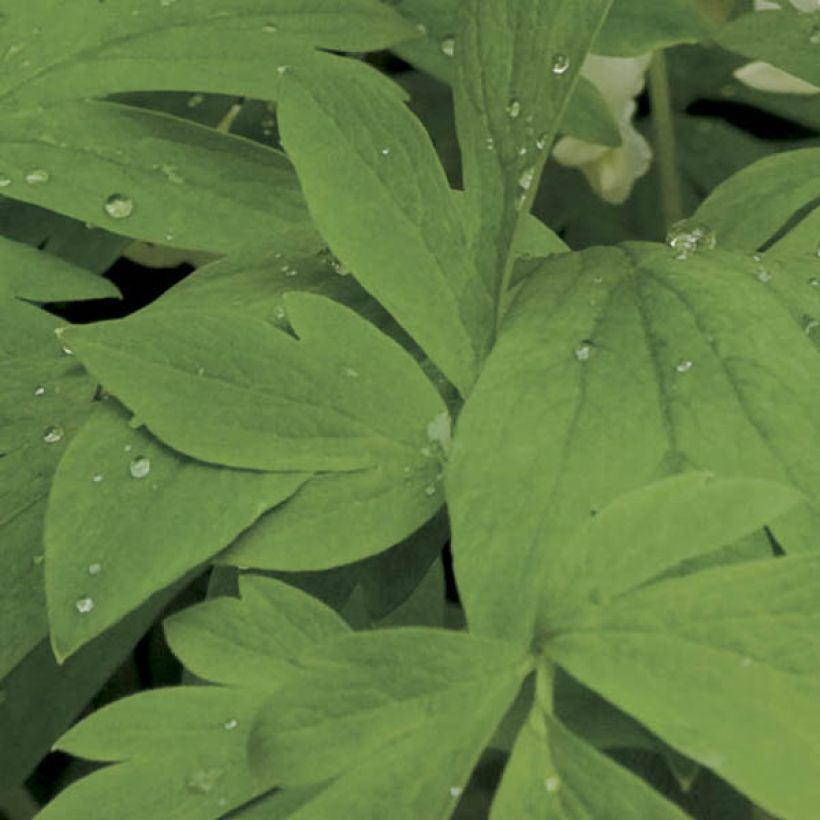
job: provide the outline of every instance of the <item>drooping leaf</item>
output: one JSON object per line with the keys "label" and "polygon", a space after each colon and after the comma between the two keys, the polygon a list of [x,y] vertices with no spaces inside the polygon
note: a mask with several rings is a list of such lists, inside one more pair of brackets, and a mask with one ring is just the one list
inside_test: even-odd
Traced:
{"label": "drooping leaf", "polygon": [[427,463],[419,448],[427,445],[426,425],[446,411],[435,389],[405,351],[347,308],[315,295],[293,292],[284,299],[287,312],[300,342],[268,323],[231,310],[181,310],[147,311],[122,321],[101,324],[65,333],[85,365],[161,439],[179,451],[203,460],[237,467],[278,470],[352,470],[373,467],[385,460]]}
{"label": "drooping leaf", "polygon": [[817,54],[817,42],[820,38],[820,28],[815,14],[797,14],[784,10],[769,9],[746,14],[716,31],[714,38],[719,45],[752,60],[762,60],[820,87],[820,61]]}
{"label": "drooping leaf", "polygon": [[470,389],[488,344],[488,322],[493,310],[492,296],[481,284],[468,257],[462,221],[451,198],[446,179],[426,131],[389,89],[367,83],[347,70],[348,62],[338,62],[303,79],[298,70],[285,75],[278,110],[282,141],[296,167],[312,216],[333,251],[369,293],[379,300],[463,394]]}
{"label": "drooping leaf", "polygon": [[458,135],[462,151],[469,231],[477,267],[487,289],[500,302],[512,260],[511,253],[518,227],[533,200],[544,162],[560,126],[561,117],[575,85],[581,65],[607,13],[612,0],[591,0],[582,4],[565,0],[465,0],[461,7],[455,53],[456,77],[454,86]]}
{"label": "drooping leaf", "polygon": [[164,114],[108,102],[89,100],[18,111],[0,118],[0,146],[3,176],[11,181],[2,193],[141,240],[225,253],[267,236],[283,251],[308,253],[320,249],[322,242],[311,223],[292,166],[279,151]]}
{"label": "drooping leaf", "polygon": [[820,358],[800,323],[755,274],[757,264],[748,256],[705,250],[680,260],[672,249],[648,245],[630,245],[554,256],[529,277],[519,293],[477,387],[460,416],[447,477],[456,571],[471,627],[486,634],[530,640],[533,612],[529,602],[552,561],[553,550],[589,517],[618,495],[664,476],[690,468],[783,481],[800,489],[812,502],[803,519],[781,518],[771,524],[793,551],[814,549],[820,481],[820,432],[814,409],[820,399]]}
{"label": "drooping leaf", "polygon": [[[402,628],[354,634],[302,654],[300,661],[304,671],[280,688],[261,712],[251,737],[250,754],[254,768],[275,773],[280,785],[309,785],[352,770],[359,791],[369,788],[382,789],[371,777],[355,778],[355,769],[389,753],[389,746],[404,737],[408,745],[402,754],[415,761],[439,747],[439,754],[451,754],[478,730],[488,736],[514,696],[527,668],[519,651],[506,644],[442,630]],[[416,779],[411,765],[393,773],[392,783]],[[461,784],[470,771],[444,771],[445,778],[462,778]],[[431,730],[438,738],[438,744],[432,744]],[[365,805],[366,791],[358,800]]]}
{"label": "drooping leaf", "polygon": [[120,296],[119,291],[115,285],[89,271],[70,264],[50,254],[41,252],[22,243],[0,237],[0,289],[5,288],[11,295],[33,302],[69,301]]}
{"label": "drooping leaf", "polygon": [[[552,623],[552,634],[545,644],[547,653],[577,678],[631,714],[674,747],[710,768],[776,816],[809,816],[820,799],[820,685],[817,600],[820,587],[820,564],[816,555],[758,561],[705,571],[639,588],[599,606],[590,606],[568,619]],[[770,755],[772,739],[777,738],[778,756]]]}
{"label": "drooping leaf", "polygon": [[197,686],[147,691],[116,702],[95,713],[75,727],[56,745],[76,755],[102,761],[121,761],[72,784],[40,813],[50,820],[76,818],[88,813],[90,806],[103,806],[113,816],[136,820],[140,817],[218,818],[268,790],[271,784],[248,769],[245,748],[253,719],[265,697],[264,693],[219,687]]}
{"label": "drooping leaf", "polygon": [[535,705],[520,732],[507,765],[491,811],[490,820],[538,820],[545,818],[559,820],[585,820],[589,818],[617,817],[626,820],[643,820],[650,817],[660,820],[683,820],[687,815],[632,773],[620,766],[570,731],[555,717],[545,714],[541,705]]}
{"label": "drooping leaf", "polygon": [[763,159],[744,169],[716,188],[694,214],[693,219],[705,224],[715,231],[719,245],[726,248],[752,252],[761,247],[781,229],[798,210],[820,199],[820,181],[816,169],[820,163],[820,147],[779,153]]}
{"label": "drooping leaf", "polygon": [[699,42],[708,36],[712,28],[705,16],[701,13],[695,0],[666,0],[662,3],[647,4],[641,0],[614,0],[606,21],[593,46],[595,53],[608,56],[623,56],[636,57],[659,49],[681,44]]}
{"label": "drooping leaf", "polygon": [[196,5],[172,2],[163,4],[150,0],[126,0],[115,4],[90,2],[50,5],[46,15],[41,4],[16,3],[8,12],[0,37],[0,49],[5,55],[5,69],[0,84],[0,105],[12,110],[21,106],[135,90],[196,90],[267,99],[274,99],[278,82],[277,67],[291,62],[294,55],[314,47],[337,50],[367,51],[419,36],[414,26],[377,0],[234,0],[229,8],[220,0],[200,0]]}
{"label": "drooping leaf", "polygon": [[232,470],[203,464],[174,453],[142,430],[130,429],[125,412],[105,401],[77,434],[61,461],[52,484],[45,525],[46,586],[53,645],[58,658],[63,658],[116,622],[150,596],[217,554],[266,510],[286,500],[309,476],[297,473],[265,473]]}
{"label": "drooping leaf", "polygon": [[173,651],[191,671],[201,678],[238,687],[255,687],[270,691],[298,669],[297,657],[315,643],[322,643],[345,634],[349,628],[336,613],[314,598],[280,581],[244,574],[240,581],[241,599],[224,597],[213,599],[185,610],[165,621],[165,634]]}
{"label": "drooping leaf", "polygon": [[47,632],[43,583],[43,519],[50,480],[67,444],[90,412],[95,386],[74,359],[63,352],[53,333],[60,321],[41,310],[13,299],[3,298],[0,302],[0,489],[0,575],[4,579],[0,607],[0,672],[1,679],[44,638]]}

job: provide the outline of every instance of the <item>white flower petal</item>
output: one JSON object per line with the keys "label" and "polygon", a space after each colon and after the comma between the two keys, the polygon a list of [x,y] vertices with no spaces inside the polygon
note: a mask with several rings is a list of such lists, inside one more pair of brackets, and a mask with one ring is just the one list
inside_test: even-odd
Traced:
{"label": "white flower petal", "polygon": [[651,59],[651,54],[633,58],[605,57],[589,53],[580,72],[596,86],[617,118],[619,118],[622,110],[632,98],[641,93],[645,83],[645,74]]}
{"label": "white flower petal", "polygon": [[569,167],[579,167],[599,160],[610,150],[608,147],[591,143],[572,137],[562,137],[556,144],[553,150],[553,156],[559,164]]}
{"label": "white flower petal", "polygon": [[776,67],[761,61],[756,61],[747,64],[737,69],[733,73],[735,78],[744,84],[756,90],[773,93],[812,95],[820,93],[820,87],[814,85]]}

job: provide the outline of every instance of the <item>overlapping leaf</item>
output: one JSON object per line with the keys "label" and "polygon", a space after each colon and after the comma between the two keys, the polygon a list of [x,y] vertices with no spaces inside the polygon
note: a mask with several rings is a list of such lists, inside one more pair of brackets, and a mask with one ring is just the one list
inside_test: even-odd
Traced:
{"label": "overlapping leaf", "polygon": [[266,323],[232,311],[181,310],[149,311],[119,322],[102,324],[65,333],[86,366],[164,441],[176,449],[202,460],[239,467],[278,470],[353,470],[377,466],[384,458],[403,459],[410,464],[433,464],[419,450],[429,444],[426,426],[447,411],[434,388],[406,352],[348,309],[319,296],[293,292],[284,299],[290,320],[301,341]]}
{"label": "overlapping leaf", "polygon": [[455,97],[458,132],[462,151],[470,237],[474,244],[476,264],[486,287],[499,300],[505,286],[511,251],[520,220],[529,210],[546,156],[559,128],[561,118],[584,59],[606,16],[612,0],[591,0],[580,5],[569,0],[466,0],[461,7],[455,56],[456,66]]}
{"label": "overlapping leaf", "polygon": [[472,628],[481,632],[528,641],[532,626],[532,596],[561,541],[616,496],[656,478],[693,467],[724,474],[784,480],[802,490],[812,502],[801,520],[781,519],[773,524],[791,551],[816,549],[816,503],[820,489],[820,431],[814,409],[820,399],[820,360],[803,327],[756,275],[756,263],[749,257],[713,251],[678,259],[672,250],[645,244],[552,257],[522,287],[474,394],[461,413],[447,479],[457,576]]}
{"label": "overlapping leaf", "polygon": [[152,595],[221,551],[268,509],[286,500],[309,476],[297,473],[267,473],[231,470],[194,461],[169,450],[144,431],[129,428],[126,413],[105,401],[79,432],[60,463],[52,483],[45,526],[46,586],[53,647],[58,658],[63,658],[112,625]]}
{"label": "overlapping leaf", "polygon": [[322,72],[314,71],[305,79],[297,70],[285,76],[278,111],[283,143],[296,167],[312,215],[332,250],[370,293],[380,301],[464,395],[471,387],[488,344],[488,322],[493,312],[492,297],[476,277],[468,256],[461,218],[452,200],[447,181],[426,131],[389,89],[366,83],[348,70],[349,63],[338,61]]}

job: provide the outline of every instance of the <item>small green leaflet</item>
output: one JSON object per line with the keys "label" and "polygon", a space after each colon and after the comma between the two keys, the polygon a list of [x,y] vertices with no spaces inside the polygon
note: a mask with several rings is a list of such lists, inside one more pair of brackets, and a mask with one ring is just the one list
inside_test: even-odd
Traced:
{"label": "small green leaflet", "polygon": [[820,176],[817,172],[820,162],[820,147],[784,152],[762,159],[739,172],[717,187],[695,212],[693,219],[707,225],[716,233],[719,246],[751,253],[766,244],[798,211],[820,199]]}
{"label": "small green leaflet", "polygon": [[112,625],[138,605],[229,545],[239,533],[251,525],[262,513],[287,499],[309,476],[296,473],[265,473],[231,470],[197,462],[169,450],[144,431],[129,428],[127,414],[108,401],[101,404],[66,451],[53,479],[45,525],[46,583],[53,647],[60,660]]}
{"label": "small green leaflet", "polygon": [[69,731],[56,746],[73,754],[98,761],[120,761],[72,784],[39,814],[47,820],[73,820],[87,815],[89,806],[104,806],[111,816],[128,820],[150,817],[171,817],[189,820],[220,817],[266,791],[272,785],[248,770],[245,748],[254,717],[265,697],[265,693],[217,687],[199,686],[153,690],[120,700],[98,711]]}
{"label": "small green leaflet", "polygon": [[620,820],[684,820],[687,815],[662,797],[650,786],[572,733],[555,717],[545,714],[541,706],[536,703],[520,731],[492,806],[490,820],[586,820],[590,818],[616,817]]}
{"label": "small green leaflet", "polygon": [[279,151],[165,114],[113,103],[88,100],[20,111],[0,118],[0,172],[10,182],[2,190],[6,196],[43,206],[68,216],[146,241],[223,253],[239,249],[265,235],[276,242],[280,251],[308,253],[318,251],[323,244],[311,223],[292,166]]}
{"label": "small green leaflet", "polygon": [[290,64],[314,47],[345,51],[367,51],[421,36],[416,27],[377,0],[232,0],[228,8],[223,0],[198,0],[197,4],[151,0],[122,0],[109,4],[86,0],[63,4],[49,3],[46,14],[42,4],[16,1],[9,10],[0,35],[0,51],[4,56],[4,72],[0,82],[0,106],[13,110],[63,99],[76,99],[134,90],[197,90],[263,99],[274,99],[279,78],[277,67]]}
{"label": "small green leaflet", "polygon": [[221,684],[270,690],[300,669],[298,657],[315,643],[321,644],[346,634],[350,629],[335,612],[316,599],[281,581],[244,574],[240,580],[240,599],[221,597],[188,608],[165,621],[165,634],[175,655],[198,677]]}
{"label": "small green leaflet", "polygon": [[338,60],[320,70],[319,64],[304,78],[297,69],[285,75],[277,113],[284,146],[296,167],[311,212],[322,235],[340,260],[416,341],[463,395],[471,388],[487,346],[493,307],[492,295],[478,281],[469,259],[461,218],[452,200],[446,178],[426,130],[389,88],[350,70],[351,62]]}
{"label": "small green leaflet", "polygon": [[621,144],[621,136],[618,126],[601,93],[595,85],[584,76],[579,76],[560,126],[560,133],[595,144],[617,147]]}
{"label": "small green leaflet", "polygon": [[637,57],[661,48],[665,48],[683,43],[695,43],[708,37],[712,27],[699,9],[697,0],[666,0],[656,3],[647,3],[643,0],[614,0],[613,4],[605,23],[593,46],[593,51],[597,54],[612,56]]}
{"label": "small green leaflet", "polygon": [[795,14],[790,11],[769,9],[746,14],[715,32],[714,39],[720,46],[752,60],[761,60],[820,87],[820,62],[817,52],[820,41],[820,26],[816,13]]}
{"label": "small green leaflet", "polygon": [[581,5],[575,0],[465,0],[461,6],[455,52],[456,78],[454,83],[457,127],[462,152],[470,240],[474,243],[474,258],[484,285],[500,304],[506,286],[516,232],[535,194],[543,165],[560,126],[561,117],[575,85],[580,67],[607,13],[612,0],[588,0]]}
{"label": "small green leaflet", "polygon": [[[487,634],[529,641],[537,583],[562,541],[615,497],[652,480],[691,468],[784,481],[802,490],[814,506],[801,508],[815,513],[820,484],[820,430],[815,409],[820,401],[820,358],[801,324],[756,275],[756,261],[743,255],[704,250],[681,260],[671,248],[637,243],[620,248],[602,248],[551,257],[522,286],[475,391],[460,416],[446,478],[457,577],[472,629]],[[790,518],[773,522],[776,534],[784,527],[789,550],[812,549],[816,527],[797,532]]]}
{"label": "small green leaflet", "polygon": [[114,284],[91,272],[71,264],[53,255],[39,251],[23,243],[0,237],[0,289],[5,288],[11,295],[33,302],[72,301],[105,298],[117,298],[121,295]]}
{"label": "small green leaflet", "polygon": [[378,465],[384,457],[419,459],[421,448],[430,446],[426,429],[433,419],[447,416],[443,401],[409,354],[347,308],[317,295],[293,292],[284,297],[287,313],[300,341],[264,321],[230,310],[151,310],[120,321],[73,329],[65,334],[86,366],[166,444],[197,459],[229,466],[273,470],[356,470]]}
{"label": "small green leaflet", "polygon": [[[708,767],[776,816],[810,817],[820,801],[820,680],[818,628],[820,624],[820,559],[812,556],[758,561],[711,570],[638,588],[600,606],[592,605],[560,623],[553,623],[544,651],[577,678],[631,714],[674,747]],[[771,755],[772,738],[777,738],[778,755]]]}
{"label": "small green leaflet", "polygon": [[[343,803],[362,805],[368,818],[381,809],[388,794],[410,790],[417,807],[425,804],[419,799],[426,793],[433,817],[443,816],[462,789],[478,756],[515,695],[530,665],[518,650],[508,645],[453,632],[418,628],[401,628],[350,635],[306,653],[299,659],[304,671],[280,688],[261,712],[251,737],[250,756],[255,770],[274,773],[281,785],[308,785],[341,775],[337,783]],[[432,756],[435,766],[423,763]]]}
{"label": "small green leaflet", "polygon": [[75,359],[63,352],[53,333],[60,321],[35,307],[4,296],[0,302],[0,499],[0,574],[4,579],[4,592],[0,599],[0,679],[4,677],[23,657],[45,638],[47,631],[43,585],[43,518],[51,477],[67,445],[92,408],[95,385],[86,375]]}

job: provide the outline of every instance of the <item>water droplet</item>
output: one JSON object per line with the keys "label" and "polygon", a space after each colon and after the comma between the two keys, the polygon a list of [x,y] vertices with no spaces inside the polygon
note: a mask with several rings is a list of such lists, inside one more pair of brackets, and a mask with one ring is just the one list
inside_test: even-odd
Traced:
{"label": "water droplet", "polygon": [[102,482],[104,477],[103,474],[99,473],[95,473],[92,477],[93,482],[98,484]]}
{"label": "water droplet", "polygon": [[585,362],[589,360],[594,346],[593,342],[590,340],[584,340],[575,348],[575,356],[578,361]]}
{"label": "water droplet", "polygon": [[267,33],[277,33],[279,29],[277,25],[273,23],[268,23],[263,26],[263,31]]}
{"label": "water droplet", "polygon": [[436,494],[436,488],[434,484],[428,484],[425,488],[425,494],[428,496],[432,496]]}
{"label": "water droplet", "polygon": [[38,386],[34,391],[34,396],[39,397],[43,396],[46,392],[46,388],[43,386]]}
{"label": "water droplet", "polygon": [[495,151],[495,142],[493,136],[488,136],[486,139],[485,144],[488,151]]}
{"label": "water droplet", "polygon": [[224,728],[229,731],[236,729],[238,726],[238,720],[234,719],[229,719],[223,724]]}
{"label": "water droplet", "polygon": [[129,472],[132,477],[140,479],[145,477],[150,473],[151,465],[150,459],[144,456],[138,456],[129,463]]}
{"label": "water droplet", "polygon": [[440,44],[440,47],[443,54],[448,57],[453,57],[455,52],[455,37],[450,36],[443,39]]}
{"label": "water droplet", "polygon": [[559,76],[563,76],[570,69],[570,59],[566,54],[558,53],[553,56],[551,67],[552,74]]}
{"label": "water droplet", "polygon": [[58,426],[49,426],[44,432],[43,437],[43,441],[50,444],[60,442],[64,435],[64,431],[62,427]]}
{"label": "water droplet", "polygon": [[820,287],[820,278],[815,276],[808,278],[808,284],[812,287],[816,288]]}
{"label": "water droplet", "polygon": [[164,163],[162,164],[158,164],[154,166],[155,169],[161,171],[168,181],[174,184],[181,184],[185,182],[184,178],[179,174],[176,166]]}
{"label": "water droplet", "polygon": [[418,23],[417,25],[416,23],[416,29],[421,35],[425,36],[428,34],[428,30],[426,26],[422,23]]}
{"label": "water droplet", "polygon": [[102,570],[102,564],[98,562],[94,562],[89,565],[87,569],[89,575],[94,576],[99,575]]}
{"label": "water droplet", "polygon": [[463,788],[459,786],[451,786],[449,790],[451,797],[456,798],[460,797],[463,792]]}
{"label": "water droplet", "polygon": [[384,148],[380,149],[380,154],[383,156],[387,156],[391,153],[391,149],[388,147],[382,147]]}
{"label": "water droplet", "polygon": [[281,65],[277,67],[277,73],[281,76],[282,76],[290,71],[290,67],[286,65]]}
{"label": "water droplet", "polygon": [[9,186],[12,182],[11,178],[10,178],[4,174],[0,174],[0,188],[4,188]]}
{"label": "water droplet", "polygon": [[525,191],[529,191],[533,183],[535,175],[535,167],[531,166],[524,170],[521,174],[518,181],[519,186]]}
{"label": "water droplet", "polygon": [[49,172],[44,169],[34,169],[27,172],[24,177],[26,182],[32,185],[43,184],[48,182],[50,178]]}
{"label": "water droplet", "polygon": [[514,99],[509,102],[507,109],[507,113],[511,119],[517,119],[521,112],[521,105],[519,101]]}
{"label": "water droplet", "polygon": [[159,3],[161,7],[169,7],[174,4],[177,0],[159,0]]}
{"label": "water droplet", "polygon": [[205,98],[203,94],[195,93],[188,98],[187,103],[188,108],[195,108],[199,106],[203,103]]}
{"label": "water droplet", "polygon": [[549,137],[548,133],[544,133],[537,138],[535,143],[537,150],[542,151],[546,147]]}
{"label": "water droplet", "polygon": [[83,596],[75,601],[75,607],[78,613],[83,614],[88,614],[93,610],[95,605],[93,599],[89,596]]}
{"label": "water droplet", "polygon": [[115,219],[123,219],[129,217],[133,211],[133,200],[123,194],[115,193],[108,197],[104,204],[104,211],[111,217]]}
{"label": "water droplet", "polygon": [[689,371],[693,366],[693,362],[689,360],[682,360],[677,364],[675,369],[679,373],[685,373]]}
{"label": "water droplet", "polygon": [[811,45],[820,45],[820,24],[816,24],[809,36],[809,41]]}
{"label": "water droplet", "polygon": [[772,278],[771,274],[763,265],[759,265],[756,269],[755,274],[756,278],[762,283],[766,284],[770,282]]}
{"label": "water droplet", "polygon": [[556,776],[551,776],[545,779],[544,784],[546,789],[548,793],[553,793],[557,792],[560,787],[560,779]]}
{"label": "water droplet", "polygon": [[37,554],[32,557],[32,564],[35,566],[39,566],[43,564],[45,557],[43,554]]}
{"label": "water droplet", "polygon": [[689,220],[681,220],[670,227],[666,240],[668,245],[677,252],[675,259],[683,260],[688,258],[691,254],[701,250],[709,250],[716,247],[716,233],[705,224],[693,222]]}
{"label": "water droplet", "polygon": [[428,438],[432,444],[438,447],[442,453],[446,455],[448,453],[451,441],[451,420],[448,411],[442,411],[429,422],[426,430]]}
{"label": "water droplet", "polygon": [[604,282],[604,277],[601,275],[595,275],[597,276],[593,276],[592,280],[594,284],[600,284]]}
{"label": "water droplet", "polygon": [[352,368],[346,368],[345,373],[348,377],[353,378],[358,378],[359,376],[359,372]]}
{"label": "water droplet", "polygon": [[812,335],[820,325],[820,321],[817,320],[812,317],[804,317],[804,322],[803,326],[804,332],[808,335]]}
{"label": "water droplet", "polygon": [[125,452],[130,453],[132,450],[133,449],[131,444],[128,444],[124,445],[124,450]]}
{"label": "water droplet", "polygon": [[221,769],[203,769],[190,774],[186,781],[186,787],[189,792],[197,794],[207,794],[211,792],[221,778],[223,773]]}
{"label": "water droplet", "polygon": [[276,320],[282,321],[286,319],[286,312],[284,307],[278,304],[274,309],[274,316]]}

